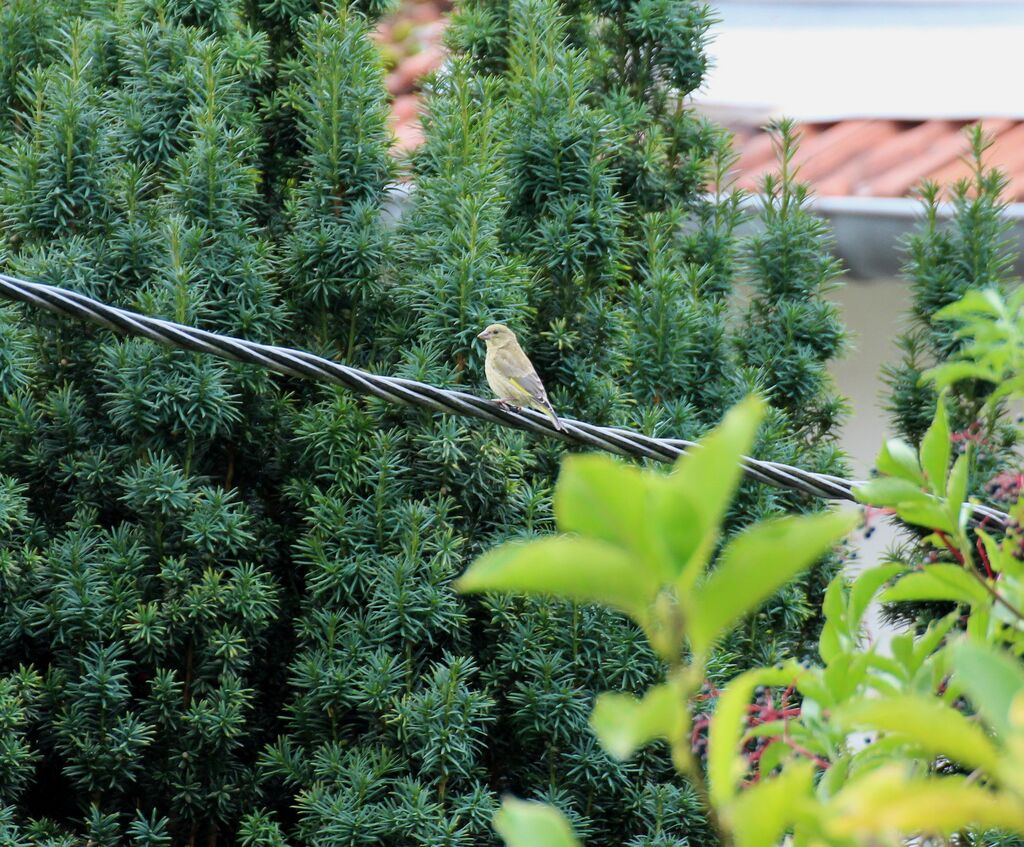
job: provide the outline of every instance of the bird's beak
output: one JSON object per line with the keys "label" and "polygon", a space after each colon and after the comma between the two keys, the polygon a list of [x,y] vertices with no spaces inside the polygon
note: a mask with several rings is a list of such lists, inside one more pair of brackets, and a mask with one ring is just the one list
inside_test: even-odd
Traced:
{"label": "bird's beak", "polygon": [[485,332],[487,331],[483,331],[479,333],[478,333],[476,337],[477,339],[481,340],[485,340]]}

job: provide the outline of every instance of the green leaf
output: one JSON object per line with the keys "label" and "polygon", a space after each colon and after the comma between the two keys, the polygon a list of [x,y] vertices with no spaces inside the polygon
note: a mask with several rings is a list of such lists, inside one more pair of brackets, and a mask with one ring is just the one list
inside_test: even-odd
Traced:
{"label": "green leaf", "polygon": [[932,498],[920,489],[919,484],[895,477],[888,476],[876,478],[854,488],[854,494],[858,501],[864,503],[878,507],[891,508],[914,502],[932,502]]}
{"label": "green leaf", "polygon": [[[765,776],[771,774],[773,770],[794,757],[794,751],[790,745],[781,740],[773,740],[767,743],[758,762],[758,772]],[[779,721],[771,723],[777,724],[777,729],[770,735],[778,739],[787,728],[789,722]]]}
{"label": "green leaf", "polygon": [[698,573],[702,572],[717,540],[718,526],[704,528],[699,509],[689,492],[679,490],[679,485],[666,484],[658,489],[659,496],[654,499],[645,521],[654,538],[657,552],[664,564],[659,570],[665,582],[671,582],[683,570],[691,567]]}
{"label": "green leaf", "polygon": [[934,779],[913,778],[899,765],[889,765],[869,772],[860,779],[848,784],[829,803],[823,819],[832,837],[870,841],[883,840],[887,842],[896,834],[910,835],[918,833],[945,835],[964,829],[1002,829],[1024,833],[1024,817],[1018,800],[966,782],[964,777],[950,776]]}
{"label": "green leaf", "polygon": [[897,736],[930,756],[942,756],[971,768],[981,768],[993,776],[999,769],[999,754],[982,729],[963,715],[936,699],[910,694],[902,696],[860,701],[840,709],[833,717],[841,725],[857,729],[873,729]]}
{"label": "green leaf", "polygon": [[959,622],[960,616],[959,611],[954,611],[943,617],[930,622],[925,632],[913,645],[914,659],[916,665],[920,667],[937,648],[948,633]]}
{"label": "green leaf", "polygon": [[[830,664],[822,671],[821,678],[824,682],[830,703],[841,703],[852,695],[865,676],[870,665],[870,656],[864,653],[855,653],[849,652],[835,656]],[[824,700],[822,705],[827,704]]]}
{"label": "green leaf", "polygon": [[624,760],[630,757],[640,748],[654,740],[661,738],[674,742],[685,740],[688,729],[688,710],[677,687],[665,683],[649,689],[641,700],[629,694],[615,693],[603,693],[598,697],[590,719],[590,724],[602,746],[613,758]]}
{"label": "green leaf", "polygon": [[844,583],[842,575],[837,575],[830,583],[826,591],[822,607],[826,620],[837,622],[845,622],[846,606],[844,590]]}
{"label": "green leaf", "polygon": [[777,668],[757,668],[747,671],[732,680],[720,697],[710,724],[707,767],[712,805],[721,807],[730,803],[737,793],[737,784],[747,770],[746,759],[742,756],[741,741],[744,734],[745,718],[755,688],[760,685],[798,685],[808,672],[792,660]]}
{"label": "green leaf", "polygon": [[969,318],[978,314],[997,317],[1004,313],[1005,306],[999,293],[991,289],[969,289],[961,299],[940,309],[932,316],[932,320],[939,321]]}
{"label": "green leaf", "polygon": [[[570,455],[563,460],[554,495],[554,510],[559,529],[564,532],[576,533],[592,539],[605,541],[636,553],[636,567],[643,567],[645,563],[661,564],[657,551],[653,549],[651,528],[648,516],[658,488],[668,486],[666,477],[602,455]],[[663,573],[662,578],[667,579],[670,575]]]}
{"label": "green leaf", "polygon": [[981,538],[991,567],[994,573],[998,575],[1003,574],[1010,578],[1018,580],[1024,579],[1024,565],[1014,557],[1014,549],[1012,544],[1003,545],[987,532],[977,526],[974,531],[979,538]]}
{"label": "green leaf", "polygon": [[815,805],[813,794],[813,767],[808,763],[795,763],[788,766],[780,776],[762,781],[741,793],[729,809],[727,815],[735,836],[736,847],[776,847],[783,835]]}
{"label": "green leaf", "polygon": [[941,390],[964,380],[973,379],[989,382],[999,382],[1000,374],[992,368],[977,363],[956,361],[942,364],[928,369],[923,372],[921,378],[922,383],[929,381],[934,382],[937,388]]}
{"label": "green leaf", "polygon": [[505,797],[499,810],[495,815],[493,822],[494,828],[509,847],[580,847],[580,843],[575,836],[568,821],[562,813],[554,807],[540,802],[525,801],[510,797]]}
{"label": "green leaf", "polygon": [[576,537],[553,537],[524,543],[506,543],[477,559],[454,584],[459,592],[507,591],[555,596],[580,602],[598,603],[624,611],[642,625],[646,622],[648,608],[655,599],[659,586],[656,576],[636,566],[636,557],[606,542]]}
{"label": "green leaf", "polygon": [[923,485],[925,481],[915,450],[907,443],[898,439],[891,439],[884,444],[876,460],[876,467],[881,473],[912,482],[918,486]]}
{"label": "green leaf", "polygon": [[951,451],[950,432],[946,408],[945,393],[939,397],[933,421],[921,441],[921,463],[931,490],[936,495],[944,495],[946,488],[946,479],[949,466]]}
{"label": "green leaf", "polygon": [[956,520],[960,512],[960,506],[967,499],[967,494],[971,456],[969,448],[956,459],[949,477],[948,489],[945,493],[951,512],[951,519]]}
{"label": "green leaf", "polygon": [[851,766],[855,761],[855,756],[843,756],[836,759],[820,778],[818,793],[822,800],[829,799],[842,789],[848,778]]}
{"label": "green leaf", "polygon": [[819,654],[823,661],[827,664],[842,651],[844,638],[849,638],[850,634],[846,618],[847,608],[844,578],[842,574],[837,574],[831,581],[826,591],[823,606],[823,610],[826,620],[819,638]]}
{"label": "green leaf", "polygon": [[899,504],[896,509],[898,515],[905,522],[926,528],[944,532],[948,534],[956,532],[957,528],[957,521],[953,519],[940,501],[930,498],[926,501],[920,502],[907,502]]}
{"label": "green leaf", "polygon": [[735,537],[725,548],[715,569],[704,583],[688,596],[680,598],[686,609],[691,647],[696,654],[704,655],[716,640],[745,615],[753,611],[793,577],[811,565],[852,529],[859,520],[859,515],[851,510],[827,513],[786,517],[756,524]]}
{"label": "green leaf", "polygon": [[1011,717],[1011,707],[1015,698],[1024,692],[1024,668],[1018,660],[988,644],[980,643],[974,639],[964,639],[952,648],[952,665],[957,683],[965,690],[974,706],[993,730],[1004,740],[1009,739],[1013,728]]}
{"label": "green leaf", "polygon": [[700,445],[687,451],[677,462],[671,476],[667,496],[681,499],[692,506],[698,515],[699,531],[684,545],[676,543],[677,560],[682,568],[691,562],[695,565],[681,584],[686,588],[697,579],[718,537],[721,524],[737,489],[743,473],[741,461],[752,445],[765,411],[765,402],[757,396],[750,396],[732,408],[717,427],[700,441]]}
{"label": "green leaf", "polygon": [[906,569],[905,565],[901,563],[888,563],[868,570],[859,575],[851,587],[848,612],[850,629],[855,631],[859,628],[866,612],[873,598],[883,584]]}
{"label": "green leaf", "polygon": [[818,650],[821,660],[827,665],[837,657],[842,651],[843,645],[840,638],[837,624],[831,621],[827,621],[823,627],[819,639]]}
{"label": "green leaf", "polygon": [[896,584],[885,591],[880,598],[887,603],[893,602],[946,601],[988,605],[992,602],[984,588],[961,566],[949,564],[931,564],[921,571],[906,574]]}

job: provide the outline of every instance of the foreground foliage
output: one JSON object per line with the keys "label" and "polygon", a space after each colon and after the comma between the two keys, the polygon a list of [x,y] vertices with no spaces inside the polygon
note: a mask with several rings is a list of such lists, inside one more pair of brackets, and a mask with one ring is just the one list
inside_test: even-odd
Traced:
{"label": "foreground foliage", "polygon": [[[521,591],[570,597],[620,608],[635,620],[668,667],[666,679],[637,698],[612,692],[597,698],[590,724],[608,754],[626,760],[654,741],[667,743],[676,769],[696,788],[723,843],[770,847],[789,835],[794,845],[876,845],[918,837],[971,838],[1024,833],[1024,785],[1018,764],[1024,748],[1024,562],[1020,550],[1024,499],[1013,506],[1011,526],[1002,539],[969,521],[967,502],[972,450],[954,454],[944,391],[918,451],[899,439],[887,443],[878,457],[880,476],[858,489],[858,498],[925,530],[924,542],[954,559],[915,569],[896,561],[870,568],[852,581],[837,576],[826,593],[818,660],[814,665],[789,662],[741,673],[718,695],[705,744],[694,729],[707,719],[695,716],[707,690],[705,662],[710,646],[741,617],[753,613],[769,594],[846,533],[857,518],[849,513],[785,518],[755,525],[727,541],[716,568],[706,572],[708,553],[719,540],[721,519],[738,481],[738,462],[752,441],[762,410],[756,401],[745,402],[668,476],[638,471],[599,456],[565,461],[556,492],[556,514],[563,537],[500,547],[477,560],[457,584],[465,591]],[[957,337],[966,340],[960,361],[940,365],[927,375],[941,387],[968,377],[990,383],[989,406],[1008,396],[1019,398],[1016,364],[1024,336],[1018,291],[1008,304],[991,290],[972,293],[938,313],[937,320],[960,321]],[[507,799],[494,822],[508,845],[566,847],[579,843],[568,823],[549,807]],[[864,638],[862,626],[869,605],[873,602],[943,602],[953,609],[921,629],[895,635],[887,652]]]}

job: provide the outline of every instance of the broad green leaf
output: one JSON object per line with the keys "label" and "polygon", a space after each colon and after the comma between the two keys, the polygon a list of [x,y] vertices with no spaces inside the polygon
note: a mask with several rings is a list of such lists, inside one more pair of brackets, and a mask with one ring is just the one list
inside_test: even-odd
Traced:
{"label": "broad green leaf", "polygon": [[1005,307],[1001,296],[997,291],[990,289],[969,289],[961,299],[940,309],[932,316],[932,320],[939,321],[969,318],[979,314],[996,317],[1004,313]]}
{"label": "broad green leaf", "polygon": [[956,681],[967,693],[973,705],[1001,739],[1008,740],[1012,731],[1011,708],[1015,697],[1024,693],[1024,671],[1019,660],[987,644],[981,643],[974,639],[966,638],[952,648],[952,665]]}
{"label": "broad green leaf", "polygon": [[912,632],[905,632],[893,636],[890,642],[890,648],[895,658],[904,669],[912,673],[916,670],[915,664],[916,660],[914,649],[914,636]]}
{"label": "broad green leaf", "polygon": [[637,567],[635,556],[607,542],[577,537],[551,537],[524,543],[506,543],[478,558],[454,584],[459,592],[507,591],[555,596],[580,602],[598,603],[624,611],[643,626],[648,608],[655,599],[659,586],[656,576]]}
{"label": "broad green leaf", "polygon": [[648,690],[642,699],[624,693],[603,693],[598,697],[590,719],[590,724],[602,746],[613,758],[624,760],[632,756],[639,748],[661,737],[673,743],[686,739],[689,712],[678,688],[669,684],[661,684]]}
{"label": "broad green leaf", "polygon": [[959,515],[960,505],[966,500],[967,496],[970,462],[970,450],[968,449],[956,459],[949,477],[948,489],[945,493],[953,515]]}
{"label": "broad green leaf", "polygon": [[958,522],[943,506],[940,500],[931,498],[927,500],[918,502],[907,502],[899,504],[896,508],[897,513],[904,522],[950,534],[956,531]]}
{"label": "broad green leaf", "polygon": [[[759,773],[766,777],[775,769],[794,757],[794,752],[791,746],[781,740],[771,740],[763,750],[758,763]],[[781,722],[774,722],[781,726],[771,735],[777,739],[782,733],[786,724]]]}
{"label": "broad green leaf", "polygon": [[869,654],[849,652],[835,656],[832,661],[822,672],[821,677],[826,687],[831,703],[842,703],[853,694],[866,675],[871,663]]}
{"label": "broad green leaf", "polygon": [[926,566],[923,570],[906,574],[895,585],[884,591],[881,597],[883,602],[947,601],[987,605],[991,602],[989,596],[982,586],[960,565],[938,563]]}
{"label": "broad green leaf", "polygon": [[937,495],[944,495],[946,488],[946,482],[951,452],[950,432],[946,408],[945,393],[942,393],[938,400],[935,416],[932,423],[922,439],[920,452],[921,464],[932,492]]}
{"label": "broad green leaf", "polygon": [[[688,551],[677,544],[675,549],[683,567],[690,561],[703,567],[718,536],[721,524],[737,489],[743,473],[741,462],[743,457],[750,449],[764,415],[765,405],[763,400],[756,396],[750,396],[732,408],[717,427],[700,441],[700,445],[687,451],[677,462],[670,478],[670,497],[678,497],[692,505],[699,515],[699,531],[691,541],[692,546]],[[699,567],[694,567],[684,583],[691,584],[700,576]],[[698,550],[705,555],[693,556]]]}
{"label": "broad green leaf", "polygon": [[689,492],[680,491],[678,486],[663,479],[645,520],[656,546],[657,553],[665,564],[660,568],[665,582],[670,582],[685,568],[692,567],[697,573],[701,573],[717,541],[718,527],[704,528],[700,514],[700,508],[692,499]]}
{"label": "broad green leaf", "polygon": [[855,760],[855,756],[839,756],[823,774],[819,782],[818,795],[822,800],[827,800],[840,791],[847,781],[851,767]]}
{"label": "broad green leaf", "polygon": [[964,777],[952,776],[931,779],[913,778],[899,764],[880,768],[847,785],[829,802],[826,813],[822,818],[833,837],[867,840],[887,840],[897,833],[907,835],[922,833],[945,835],[964,829],[1002,829],[1024,833],[1024,811],[1016,799],[967,782]]}
{"label": "broad green leaf", "polygon": [[721,807],[731,802],[737,793],[737,785],[747,771],[747,764],[741,750],[741,740],[744,734],[744,720],[755,688],[760,685],[797,685],[808,672],[792,660],[779,668],[758,668],[747,671],[732,680],[720,697],[710,724],[707,767],[712,805]]}
{"label": "broad green leaf", "polygon": [[979,640],[984,643],[988,639],[993,616],[990,608],[975,606],[972,610],[967,622],[966,632],[969,637]]}
{"label": "broad green leaf", "polygon": [[937,648],[952,628],[956,625],[960,618],[959,611],[954,611],[941,618],[930,622],[925,632],[914,644],[914,653],[918,664],[922,664]]}
{"label": "broad green leaf", "polygon": [[827,620],[845,623],[846,609],[843,578],[840,574],[830,582],[826,591],[822,609]]}
{"label": "broad green leaf", "polygon": [[1004,546],[991,535],[980,527],[976,527],[975,531],[978,537],[982,539],[983,545],[991,567],[994,573],[1001,574],[1018,579],[1024,579],[1024,565],[1014,557],[1013,545],[1008,544]]}
{"label": "broad green leaf", "polygon": [[919,485],[904,479],[888,476],[876,478],[856,487],[853,492],[858,501],[864,503],[878,507],[893,508],[907,503],[924,502],[934,502],[933,498],[920,489]]}
{"label": "broad green leaf", "polygon": [[827,665],[837,657],[842,651],[843,644],[840,638],[837,624],[832,621],[826,621],[819,638],[818,650],[820,658]]}
{"label": "broad green leaf", "polygon": [[879,730],[912,744],[926,754],[935,757],[942,755],[953,761],[972,768],[981,768],[991,775],[995,775],[999,767],[999,754],[983,730],[959,712],[935,699],[910,694],[902,696],[860,701],[840,709],[835,718],[841,725],[853,728]]}
{"label": "broad green leaf", "polygon": [[918,486],[924,484],[924,476],[919,463],[916,451],[907,443],[898,439],[891,439],[884,444],[876,460],[876,467],[881,473],[912,482]]}
{"label": "broad green leaf", "polygon": [[866,612],[873,598],[883,584],[906,569],[905,565],[901,563],[888,563],[868,570],[859,575],[852,585],[850,593],[848,615],[850,628],[855,631],[859,628]]}
{"label": "broad green leaf", "polygon": [[735,537],[725,548],[716,567],[707,580],[689,595],[680,598],[687,612],[691,645],[695,654],[704,655],[718,638],[729,630],[740,618],[756,609],[788,581],[811,565],[849,532],[860,519],[853,511],[837,511],[829,513],[786,517],[756,524]]}
{"label": "broad green leaf", "polygon": [[[905,675],[905,669],[902,664],[889,657],[881,655],[877,652],[869,653],[871,667],[880,670],[884,673],[901,680]],[[901,692],[902,688],[895,688],[889,689],[884,687],[885,685],[884,679],[879,677],[875,677],[872,682],[873,686],[886,693],[893,694],[897,694]]]}
{"label": "broad green leaf", "polygon": [[735,837],[736,847],[775,847],[787,831],[817,805],[813,796],[813,767],[808,763],[794,763],[789,766],[777,777],[764,780],[740,794],[726,813]]}
{"label": "broad green leaf", "polygon": [[509,847],[580,847],[580,843],[576,838],[568,821],[560,811],[551,805],[533,801],[525,801],[510,797],[505,797],[499,810],[495,815],[493,823],[495,829]]}
{"label": "broad green leaf", "polygon": [[[570,455],[563,460],[554,495],[554,509],[558,527],[562,532],[577,533],[588,538],[605,541],[636,553],[636,567],[642,567],[647,563],[657,566],[662,563],[653,543],[648,517],[651,506],[657,497],[657,488],[668,486],[666,477],[608,457],[595,455]],[[663,579],[669,578],[668,573],[661,573]]]}
{"label": "broad green leaf", "polygon": [[955,361],[935,366],[924,371],[921,377],[921,383],[933,381],[938,389],[943,389],[965,380],[974,379],[990,382],[999,382],[1000,374],[993,369],[981,364],[970,362]]}
{"label": "broad green leaf", "polygon": [[830,583],[826,591],[823,607],[826,620],[819,638],[819,654],[823,661],[827,664],[842,651],[844,639],[849,639],[850,635],[847,619],[847,608],[844,578],[842,574],[837,574]]}

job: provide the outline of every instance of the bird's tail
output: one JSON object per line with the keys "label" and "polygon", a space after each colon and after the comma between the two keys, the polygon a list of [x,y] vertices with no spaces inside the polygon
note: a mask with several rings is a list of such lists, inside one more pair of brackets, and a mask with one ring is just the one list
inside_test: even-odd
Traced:
{"label": "bird's tail", "polygon": [[552,421],[557,431],[566,432],[566,428],[555,413],[553,408],[550,403],[542,401],[540,405],[542,409]]}

